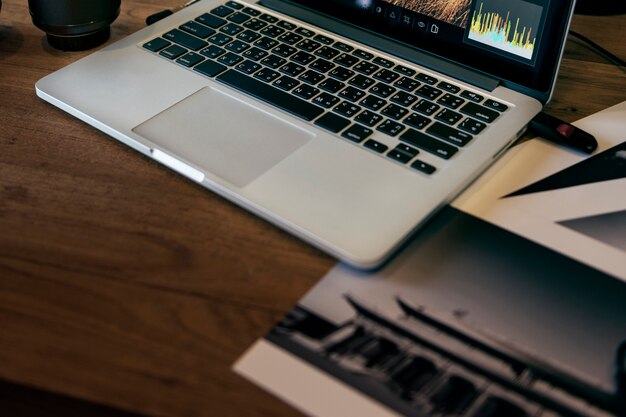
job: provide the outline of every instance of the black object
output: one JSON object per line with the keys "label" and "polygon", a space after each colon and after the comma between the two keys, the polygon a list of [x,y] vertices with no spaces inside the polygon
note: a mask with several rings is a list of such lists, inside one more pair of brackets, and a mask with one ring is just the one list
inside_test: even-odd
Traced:
{"label": "black object", "polygon": [[553,142],[581,151],[588,154],[592,153],[597,147],[597,142],[592,135],[574,126],[548,114],[541,112],[531,121],[529,125],[530,129],[542,137]]}
{"label": "black object", "polygon": [[575,13],[589,15],[609,15],[626,14],[626,2],[623,0],[578,0],[575,9]]}
{"label": "black object", "polygon": [[121,0],[29,0],[29,9],[34,24],[46,33],[49,44],[54,48],[67,51],[74,51],[90,49],[103,43],[110,37],[110,26],[119,14]]}

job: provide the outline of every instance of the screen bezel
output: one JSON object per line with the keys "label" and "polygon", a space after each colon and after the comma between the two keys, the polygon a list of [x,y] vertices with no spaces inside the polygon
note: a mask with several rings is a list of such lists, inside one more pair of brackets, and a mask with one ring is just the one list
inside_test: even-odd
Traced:
{"label": "screen bezel", "polygon": [[[306,7],[312,11],[385,38],[394,40],[419,51],[423,51],[498,79],[503,85],[537,98],[544,103],[548,101],[555,81],[562,52],[574,5],[574,0],[550,0],[545,13],[545,23],[539,46],[539,52],[534,66],[514,60],[482,48],[461,41],[451,42],[442,37],[433,36],[411,29],[402,28],[399,24],[394,24],[389,21],[372,19],[372,13],[354,7],[354,1],[344,0],[319,2],[318,0],[280,0],[280,2]],[[384,3],[385,7],[390,7],[389,3]],[[446,54],[442,55],[443,50]]]}

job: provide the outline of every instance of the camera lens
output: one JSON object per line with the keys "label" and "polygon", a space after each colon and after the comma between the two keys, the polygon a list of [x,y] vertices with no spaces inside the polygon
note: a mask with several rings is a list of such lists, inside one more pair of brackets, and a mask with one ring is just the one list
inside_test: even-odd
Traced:
{"label": "camera lens", "polygon": [[73,51],[89,49],[104,43],[110,37],[110,26],[120,13],[120,0],[29,0],[29,8],[33,23],[47,34],[48,43],[55,48],[68,51]]}

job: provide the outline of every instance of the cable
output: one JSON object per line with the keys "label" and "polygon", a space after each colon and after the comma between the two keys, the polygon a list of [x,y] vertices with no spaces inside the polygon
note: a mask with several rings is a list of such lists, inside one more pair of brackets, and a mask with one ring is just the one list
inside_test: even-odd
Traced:
{"label": "cable", "polygon": [[623,60],[602,47],[593,41],[577,32],[570,30],[569,34],[581,40],[589,45],[593,48],[598,52],[603,55],[617,66],[626,67],[626,61]]}

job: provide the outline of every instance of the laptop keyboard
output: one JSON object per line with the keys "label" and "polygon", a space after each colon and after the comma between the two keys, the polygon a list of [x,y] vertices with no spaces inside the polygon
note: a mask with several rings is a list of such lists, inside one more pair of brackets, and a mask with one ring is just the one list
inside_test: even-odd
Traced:
{"label": "laptop keyboard", "polygon": [[475,92],[375,54],[356,48],[330,36],[299,26],[257,9],[233,1],[229,1],[143,44],[144,49],[238,90],[323,128],[343,138],[429,176],[467,145],[503,112],[507,110],[507,106]]}

